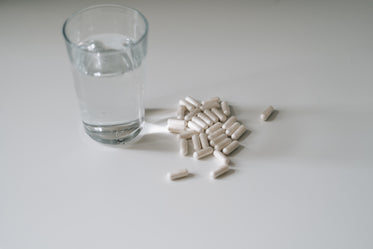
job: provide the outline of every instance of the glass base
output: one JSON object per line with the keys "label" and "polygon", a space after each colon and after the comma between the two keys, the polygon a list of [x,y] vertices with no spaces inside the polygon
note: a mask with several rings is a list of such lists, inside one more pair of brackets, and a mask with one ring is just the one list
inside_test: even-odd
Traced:
{"label": "glass base", "polygon": [[107,144],[126,144],[130,142],[140,133],[143,128],[143,123],[137,120],[132,122],[116,125],[107,125],[103,126],[97,125],[91,125],[84,122],[83,123],[86,133],[93,139],[99,142]]}

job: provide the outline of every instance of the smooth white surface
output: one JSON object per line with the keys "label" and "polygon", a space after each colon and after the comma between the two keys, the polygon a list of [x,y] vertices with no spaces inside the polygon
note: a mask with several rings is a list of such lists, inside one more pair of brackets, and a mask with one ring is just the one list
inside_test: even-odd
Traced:
{"label": "smooth white surface", "polygon": [[[300,1],[208,1],[157,1],[133,0],[121,2],[141,10],[148,18],[150,24],[146,104],[148,127],[142,139],[131,147],[105,146],[91,140],[82,131],[69,64],[61,32],[63,21],[74,11],[99,1],[28,1],[0,1],[0,66],[2,76],[0,86],[0,249],[47,249],[192,248],[321,249],[373,248],[373,141],[373,59],[373,2],[360,0]],[[217,180],[211,180],[208,173],[216,169],[215,159],[196,160],[179,155],[176,136],[166,132],[166,120],[176,115],[177,100],[189,95],[201,100],[219,96],[231,104],[233,113],[250,131],[240,139],[242,146],[230,157],[234,163],[229,173]],[[167,181],[166,172],[186,167],[193,176],[175,182]],[[270,104],[279,110],[269,122],[262,122],[259,115]]]}

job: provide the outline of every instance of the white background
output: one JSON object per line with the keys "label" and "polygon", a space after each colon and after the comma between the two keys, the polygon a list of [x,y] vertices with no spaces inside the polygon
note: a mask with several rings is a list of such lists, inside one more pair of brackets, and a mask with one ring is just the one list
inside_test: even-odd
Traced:
{"label": "white background", "polygon": [[[0,1],[0,249],[10,249],[189,248],[321,249],[373,248],[373,141],[373,66],[373,2],[360,0],[298,1],[285,0],[245,1],[153,1],[138,0],[118,2],[141,10],[148,18],[150,24],[146,102],[148,125],[141,140],[131,147],[102,145],[92,140],[83,133],[68,59],[61,31],[64,20],[75,11],[100,1]],[[250,131],[240,141],[242,146],[231,158],[233,162],[230,173],[218,180],[211,180],[208,175],[217,165],[214,158],[198,161],[179,155],[176,137],[163,131],[167,118],[174,116],[178,99],[188,95],[201,99],[218,96],[230,103],[237,117]],[[166,172],[187,167],[193,176],[177,182],[166,181]],[[269,105],[274,105],[278,112],[270,122],[260,122],[259,115]]]}

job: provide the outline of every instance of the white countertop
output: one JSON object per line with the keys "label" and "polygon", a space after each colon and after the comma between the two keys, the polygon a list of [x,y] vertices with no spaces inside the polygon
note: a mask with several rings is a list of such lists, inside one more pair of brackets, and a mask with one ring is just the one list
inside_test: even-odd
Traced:
{"label": "white countertop", "polygon": [[[330,249],[373,248],[373,97],[373,1],[300,1],[281,0],[265,1],[166,1],[136,0],[120,2],[141,10],[150,21],[149,50],[147,61],[148,81],[146,88],[147,127],[141,140],[131,147],[102,145],[90,139],[83,133],[68,59],[61,32],[63,21],[74,11],[99,2],[95,1],[1,1],[0,6],[0,66],[2,76],[0,86],[0,249],[91,249],[150,248],[221,249],[226,248],[285,249]],[[217,166],[213,158],[199,161],[179,156],[176,136],[163,132],[166,120],[174,115],[177,101],[188,94],[199,99],[218,96],[230,103],[239,120],[250,130],[241,141],[242,146],[231,158],[233,162],[231,173],[218,180],[211,180],[208,173]],[[187,167],[193,176],[177,182],[166,180],[166,172]],[[259,115],[269,105],[273,105],[279,112],[270,122],[260,122]]]}

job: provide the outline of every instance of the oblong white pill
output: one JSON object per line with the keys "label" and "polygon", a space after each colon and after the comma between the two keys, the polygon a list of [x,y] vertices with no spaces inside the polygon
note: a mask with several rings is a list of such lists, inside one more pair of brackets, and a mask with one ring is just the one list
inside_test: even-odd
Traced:
{"label": "oblong white pill", "polygon": [[211,140],[210,141],[210,145],[213,146],[217,145],[219,143],[226,138],[227,138],[227,136],[224,132],[223,134],[221,134],[215,138]]}
{"label": "oblong white pill", "polygon": [[194,109],[189,112],[189,113],[185,115],[184,119],[188,121],[189,121],[191,120],[193,116],[197,115],[200,111],[200,109],[198,108],[194,108]]}
{"label": "oblong white pill", "polygon": [[188,97],[185,97],[185,100],[191,104],[195,107],[199,107],[200,105],[200,104],[197,100],[190,96],[186,96]]}
{"label": "oblong white pill", "polygon": [[228,128],[227,127],[226,133],[229,137],[230,136],[239,128],[241,124],[239,122],[235,122],[235,123]]}
{"label": "oblong white pill", "polygon": [[177,111],[177,119],[184,119],[185,115],[186,107],[182,105],[179,105]]}
{"label": "oblong white pill", "polygon": [[183,138],[182,138],[180,139],[179,140],[180,150],[180,154],[186,156],[188,153],[188,144],[187,139]]}
{"label": "oblong white pill", "polygon": [[189,173],[187,169],[183,169],[175,172],[169,173],[168,172],[168,176],[170,180],[174,180],[178,179],[183,178],[189,175]]}
{"label": "oblong white pill", "polygon": [[215,150],[219,150],[219,151],[221,150],[231,143],[232,140],[229,138],[225,138],[214,146]]}
{"label": "oblong white pill", "polygon": [[208,128],[208,124],[206,123],[200,118],[196,116],[193,116],[191,120],[200,126],[204,129],[207,129]]}
{"label": "oblong white pill", "polygon": [[230,113],[230,108],[227,102],[226,101],[222,101],[221,104],[221,108],[223,112],[226,116],[229,116],[231,112]]}
{"label": "oblong white pill", "polygon": [[237,121],[237,120],[236,116],[231,116],[222,126],[222,128],[226,129],[230,127],[233,123]]}
{"label": "oblong white pill", "polygon": [[190,111],[194,109],[195,108],[194,106],[183,99],[179,100],[179,105],[185,106],[188,111]]}
{"label": "oblong white pill", "polygon": [[219,161],[223,163],[223,165],[228,165],[230,162],[229,158],[228,158],[221,152],[222,151],[214,150],[213,154]]}
{"label": "oblong white pill", "polygon": [[192,141],[193,147],[195,151],[201,150],[201,144],[200,139],[198,134],[194,134],[192,137]]}
{"label": "oblong white pill", "polygon": [[212,101],[214,102],[206,102],[200,106],[201,111],[202,110],[205,110],[213,108],[217,108],[221,106],[220,105],[218,102]]}
{"label": "oblong white pill", "polygon": [[204,122],[208,124],[208,126],[210,126],[214,123],[213,122],[205,113],[199,113],[196,115],[204,121]]}
{"label": "oblong white pill", "polygon": [[269,116],[271,115],[274,110],[273,106],[269,105],[271,106],[267,107],[261,115],[260,118],[265,121],[268,120]]}
{"label": "oblong white pill", "polygon": [[170,128],[169,126],[168,130],[169,132],[179,134],[184,132],[187,130],[184,128]]}
{"label": "oblong white pill", "polygon": [[187,124],[188,123],[184,120],[176,119],[168,119],[167,124],[168,124],[168,128],[185,128]]}
{"label": "oblong white pill", "polygon": [[203,104],[210,102],[218,102],[219,103],[220,102],[220,98],[218,97],[215,97],[211,98],[205,101],[202,101],[202,105]]}
{"label": "oblong white pill", "polygon": [[209,147],[202,149],[198,151],[196,151],[193,153],[193,157],[197,159],[200,159],[212,154],[213,153],[213,149],[212,147]]}
{"label": "oblong white pill", "polygon": [[184,138],[186,139],[190,139],[192,136],[193,135],[197,133],[195,130],[187,130],[183,132],[179,134],[178,133],[178,138],[180,139]]}
{"label": "oblong white pill", "polygon": [[199,135],[201,144],[203,149],[209,147],[209,143],[208,141],[207,134],[203,133],[200,133]]}
{"label": "oblong white pill", "polygon": [[219,121],[218,117],[213,113],[209,110],[204,110],[203,112],[215,123]]}
{"label": "oblong white pill", "polygon": [[239,142],[236,140],[235,140],[229,144],[225,147],[224,147],[222,151],[223,151],[224,154],[228,155],[232,152],[239,147]]}
{"label": "oblong white pill", "polygon": [[208,135],[208,139],[211,140],[215,139],[217,137],[222,134],[225,134],[225,130],[222,128],[221,128],[217,129],[217,130],[213,132]]}
{"label": "oblong white pill", "polygon": [[223,166],[212,172],[211,171],[211,175],[213,178],[217,178],[222,175],[229,171],[229,166],[227,165],[225,165]]}
{"label": "oblong white pill", "polygon": [[227,118],[224,114],[224,113],[220,111],[220,110],[216,108],[212,108],[211,111],[213,113],[218,117],[221,122],[225,122],[227,119]]}
{"label": "oblong white pill", "polygon": [[236,131],[232,134],[231,138],[236,140],[240,138],[245,132],[247,130],[245,126],[244,125],[240,125]]}
{"label": "oblong white pill", "polygon": [[187,126],[191,129],[198,132],[199,133],[203,132],[204,129],[200,126],[194,122],[192,121],[188,121],[188,122]]}
{"label": "oblong white pill", "polygon": [[212,133],[222,127],[222,123],[218,122],[216,123],[207,129],[206,130],[206,134],[208,134]]}

